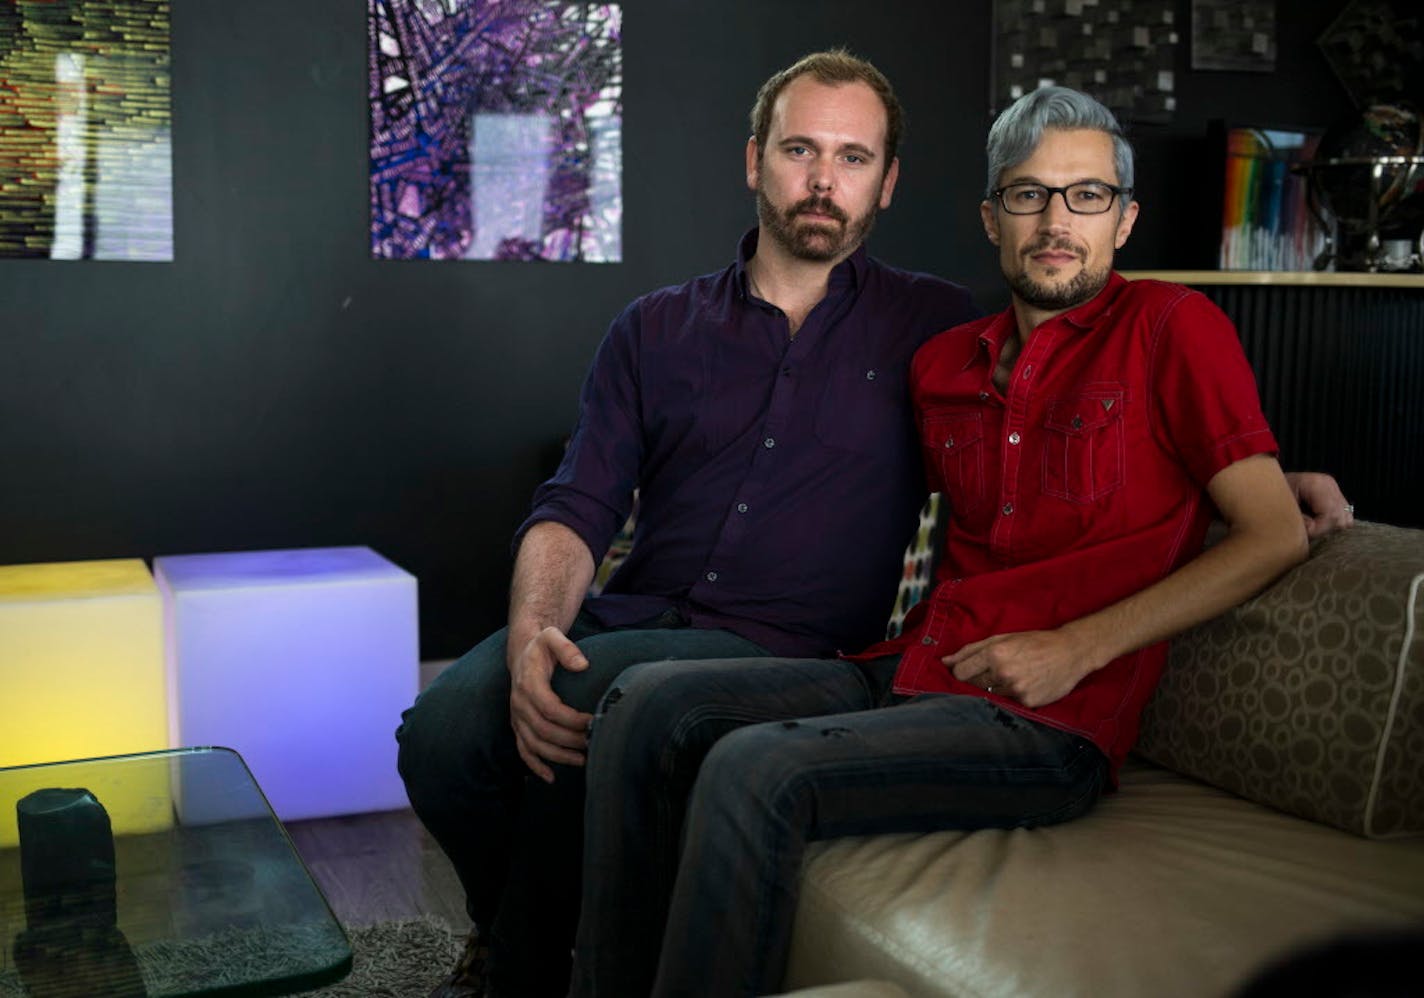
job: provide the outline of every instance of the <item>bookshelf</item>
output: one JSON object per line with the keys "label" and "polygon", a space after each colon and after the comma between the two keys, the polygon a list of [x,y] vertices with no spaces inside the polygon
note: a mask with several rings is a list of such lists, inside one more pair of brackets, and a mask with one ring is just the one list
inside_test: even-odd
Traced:
{"label": "bookshelf", "polygon": [[1424,290],[1424,274],[1405,273],[1329,272],[1299,271],[1226,271],[1204,270],[1134,270],[1121,272],[1126,279],[1152,279],[1168,281],[1194,286],[1220,286],[1233,285],[1258,286],[1347,287],[1405,288]]}

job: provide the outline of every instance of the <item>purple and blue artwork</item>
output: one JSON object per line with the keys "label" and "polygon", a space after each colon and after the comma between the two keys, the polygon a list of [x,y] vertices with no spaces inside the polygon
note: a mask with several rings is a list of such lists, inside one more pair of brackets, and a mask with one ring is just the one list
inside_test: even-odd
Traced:
{"label": "purple and blue artwork", "polygon": [[369,50],[371,253],[375,259],[448,259],[611,262],[621,261],[621,6],[539,0],[368,0]]}

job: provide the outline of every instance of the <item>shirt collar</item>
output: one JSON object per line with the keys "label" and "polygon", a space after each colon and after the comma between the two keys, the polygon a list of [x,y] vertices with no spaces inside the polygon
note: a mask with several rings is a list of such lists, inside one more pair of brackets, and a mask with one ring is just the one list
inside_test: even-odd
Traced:
{"label": "shirt collar", "polygon": [[[1080,330],[1087,330],[1109,315],[1118,296],[1127,285],[1127,281],[1114,270],[1103,289],[1091,300],[1049,321],[1064,320]],[[998,357],[1006,339],[1017,331],[1015,314],[1012,305],[994,318],[978,336],[981,350],[965,364],[965,369],[988,358]]]}
{"label": "shirt collar", "polygon": [[1127,285],[1127,281],[1116,272],[1112,271],[1104,288],[1093,299],[1058,317],[1080,329],[1089,329],[1108,315],[1118,296]]}
{"label": "shirt collar", "polygon": [[[863,286],[868,264],[868,253],[863,242],[852,254],[833,269],[828,277],[828,293]],[[735,268],[737,286],[745,300],[749,294],[746,270],[747,263],[755,254],[758,243],[759,229],[753,228],[745,233],[739,243]]]}
{"label": "shirt collar", "polygon": [[739,242],[735,268],[737,285],[744,299],[749,296],[746,268],[748,261],[754,256],[758,242],[759,230],[753,227],[745,233]]}
{"label": "shirt collar", "polygon": [[1010,307],[992,318],[978,336],[980,350],[971,357],[964,366],[964,370],[978,363],[986,362],[998,357],[1006,340],[1011,336],[1016,334],[1016,321],[1013,307]]}

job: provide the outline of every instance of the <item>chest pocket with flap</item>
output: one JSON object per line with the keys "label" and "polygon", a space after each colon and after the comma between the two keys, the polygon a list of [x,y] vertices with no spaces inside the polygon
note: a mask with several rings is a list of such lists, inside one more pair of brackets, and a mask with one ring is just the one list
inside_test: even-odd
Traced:
{"label": "chest pocket with flap", "polygon": [[923,421],[922,438],[926,466],[937,469],[952,512],[956,515],[967,516],[981,509],[987,496],[984,475],[984,448],[982,414],[976,410],[926,413]]}
{"label": "chest pocket with flap", "polygon": [[1049,401],[1044,423],[1045,434],[1042,473],[1042,491],[1046,495],[1078,503],[1096,502],[1120,487],[1124,478],[1123,389],[1112,387]]}

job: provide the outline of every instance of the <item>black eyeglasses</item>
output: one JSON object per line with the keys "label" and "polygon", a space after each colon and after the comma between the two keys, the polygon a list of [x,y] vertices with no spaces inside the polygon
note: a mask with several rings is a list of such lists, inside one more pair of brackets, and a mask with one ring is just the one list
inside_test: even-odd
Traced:
{"label": "black eyeglasses", "polygon": [[1044,212],[1053,194],[1060,194],[1070,212],[1081,214],[1100,214],[1109,211],[1117,196],[1130,197],[1133,188],[1119,187],[1096,181],[1085,181],[1061,187],[1053,187],[1032,183],[1016,183],[994,190],[990,196],[997,198],[1008,213],[1016,215],[1030,215]]}

